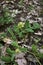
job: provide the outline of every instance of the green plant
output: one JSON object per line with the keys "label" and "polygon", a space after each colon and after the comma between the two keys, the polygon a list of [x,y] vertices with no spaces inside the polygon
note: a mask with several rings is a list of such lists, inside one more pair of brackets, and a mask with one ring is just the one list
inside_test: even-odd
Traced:
{"label": "green plant", "polygon": [[7,30],[11,36],[14,41],[18,36],[20,39],[26,38],[25,37],[26,35],[32,33],[34,33],[35,30],[40,29],[40,25],[37,23],[33,23],[33,27],[29,22],[30,21],[25,21],[27,22],[19,22],[18,24],[14,24],[13,28],[11,28],[13,29],[9,28]]}
{"label": "green plant", "polygon": [[[24,25],[23,21],[21,24],[21,22],[16,25],[14,25],[13,30],[19,38],[23,38],[24,36],[23,32],[24,28],[23,30]],[[23,25],[22,26],[22,24],[23,24]]]}
{"label": "green plant", "polygon": [[[33,25],[30,24],[29,21],[24,22],[26,23],[20,22],[17,24],[15,24],[12,28],[8,27],[10,28],[7,28],[7,32],[10,36],[13,41],[12,42],[10,45],[6,50],[7,55],[1,57],[2,60],[7,63],[11,63],[9,62],[16,64],[15,60],[15,56],[19,53],[24,52],[22,53],[29,52],[31,55],[32,53],[38,61],[40,65],[41,65],[41,64],[38,59],[43,57],[43,54],[39,53],[41,52],[38,52],[37,48],[38,50],[38,46],[34,44],[32,46],[32,51],[30,52],[28,48],[25,48],[18,45],[18,40],[17,35],[21,40],[24,39],[25,40],[26,34],[28,36],[31,32],[33,34],[35,30],[40,29],[40,25],[37,23],[33,23]],[[35,39],[36,44],[37,43],[41,40],[37,39],[39,40]],[[3,37],[3,33],[1,36]],[[11,45],[12,48],[10,48]],[[6,34],[6,36],[7,36],[7,35]],[[30,34],[30,36],[31,36],[31,35]],[[28,38],[28,37],[27,36],[27,38]],[[24,42],[25,42],[26,41],[24,41]],[[36,57],[37,57],[38,58],[36,58]],[[6,60],[5,61],[5,59],[6,59]]]}
{"label": "green plant", "polygon": [[19,42],[15,41],[14,42],[13,41],[11,45],[17,48],[19,47],[18,43]]}
{"label": "green plant", "polygon": [[20,49],[20,51],[25,52],[27,51],[27,48],[23,48],[20,46],[19,46],[17,41],[14,41],[14,43],[13,41],[11,45],[16,48]]}
{"label": "green plant", "polygon": [[11,55],[15,53],[14,51],[9,48],[7,48],[6,51],[9,55]]}
{"label": "green plant", "polygon": [[15,56],[19,53],[28,51],[27,50],[27,48],[23,48],[20,46],[19,46],[17,41],[15,41],[11,43],[12,44],[10,45],[16,49],[11,49],[9,46],[6,50],[7,55],[5,56],[1,56],[1,60],[5,62],[6,63],[12,63],[16,65]]}
{"label": "green plant", "polygon": [[28,34],[29,31],[29,33],[33,33],[34,31],[32,28],[31,23],[30,25],[29,21],[26,21],[24,26],[25,28],[25,32],[26,30]]}
{"label": "green plant", "polygon": [[0,33],[0,39],[4,39],[2,38],[6,37],[6,33],[2,32],[4,33]]}
{"label": "green plant", "polygon": [[37,44],[39,43],[41,39],[37,37],[38,38],[34,38],[34,43]]}
{"label": "green plant", "polygon": [[33,23],[33,29],[36,30],[41,28],[41,27],[38,23],[34,22],[36,23]]}
{"label": "green plant", "polygon": [[37,51],[37,46],[33,44],[32,47],[32,51],[36,53]]}
{"label": "green plant", "polygon": [[11,28],[8,28],[7,30],[10,34],[12,39],[15,40],[16,40],[16,38]]}
{"label": "green plant", "polygon": [[37,57],[40,59],[42,59],[43,57],[43,53],[41,53],[38,51],[38,47],[34,44],[32,46],[32,51],[36,56]]}
{"label": "green plant", "polygon": [[1,60],[9,63],[11,60],[12,59],[8,56],[3,56],[2,55]]}
{"label": "green plant", "polygon": [[21,38],[25,37],[25,35],[29,33],[33,33],[34,31],[32,28],[31,23],[30,25],[29,21],[25,21],[27,22],[20,22],[16,25],[14,25],[13,29],[16,34],[17,35]]}
{"label": "green plant", "polygon": [[8,8],[4,8],[3,10],[3,14],[4,15],[0,16],[0,25],[8,24],[13,22],[13,17],[12,19],[10,12],[9,14],[9,9]]}

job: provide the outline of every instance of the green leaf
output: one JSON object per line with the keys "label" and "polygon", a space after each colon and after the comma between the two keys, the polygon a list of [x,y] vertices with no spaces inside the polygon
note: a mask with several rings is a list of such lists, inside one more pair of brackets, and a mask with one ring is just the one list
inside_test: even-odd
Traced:
{"label": "green leaf", "polygon": [[14,53],[11,58],[11,61],[14,61],[15,55]]}
{"label": "green leaf", "polygon": [[8,62],[11,62],[11,58],[8,56],[2,56],[1,59],[2,61],[10,63]]}
{"label": "green leaf", "polygon": [[24,29],[28,32],[33,33],[35,31],[30,28],[26,28],[28,29]]}
{"label": "green leaf", "polygon": [[42,39],[39,38],[35,38],[34,41],[36,44]]}
{"label": "green leaf", "polygon": [[37,52],[37,47],[34,43],[32,46],[32,50],[33,52]]}
{"label": "green leaf", "polygon": [[23,52],[27,52],[27,48],[21,48],[19,49]]}
{"label": "green leaf", "polygon": [[33,23],[33,29],[36,29],[34,30],[39,29],[40,29],[41,26],[37,23],[35,23],[37,22]]}
{"label": "green leaf", "polygon": [[43,53],[38,52],[34,54],[40,59],[43,59]]}
{"label": "green leaf", "polygon": [[39,58],[43,59],[43,53],[40,53],[38,54]]}
{"label": "green leaf", "polygon": [[15,53],[14,51],[9,48],[8,49],[7,47],[6,52],[11,55]]}
{"label": "green leaf", "polygon": [[16,40],[16,38],[11,28],[9,28],[7,29],[11,36],[13,40]]}
{"label": "green leaf", "polygon": [[26,21],[24,26],[27,30],[27,28],[31,28],[31,23],[30,25],[29,21]]}
{"label": "green leaf", "polygon": [[43,45],[41,47],[43,50]]}
{"label": "green leaf", "polygon": [[3,25],[4,23],[4,18],[2,17],[0,17],[0,24]]}
{"label": "green leaf", "polygon": [[6,17],[5,22],[7,24],[11,23],[13,20],[14,19],[10,17]]}
{"label": "green leaf", "polygon": [[3,16],[0,16],[0,23],[1,25],[8,24],[12,22],[13,22],[13,16],[12,18],[8,9],[8,8],[5,7],[3,10]]}
{"label": "green leaf", "polygon": [[24,34],[21,32],[19,32],[18,35],[21,39],[22,38],[24,37]]}
{"label": "green leaf", "polygon": [[13,41],[11,45],[17,48],[19,47],[18,43],[19,42],[15,41],[14,42]]}
{"label": "green leaf", "polygon": [[13,29],[15,33],[19,33],[19,29],[16,24],[15,24],[13,28]]}

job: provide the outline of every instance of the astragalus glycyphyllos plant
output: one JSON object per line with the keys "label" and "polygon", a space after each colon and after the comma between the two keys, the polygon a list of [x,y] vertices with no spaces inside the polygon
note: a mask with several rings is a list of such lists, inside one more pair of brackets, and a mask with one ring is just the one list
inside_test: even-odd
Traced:
{"label": "astragalus glycyphyllos plant", "polygon": [[[22,40],[23,38],[25,42],[26,34],[28,39],[29,38],[28,35],[31,36],[32,33],[33,35],[35,31],[40,29],[40,27],[41,27],[39,23],[36,23],[30,24],[29,21],[25,21],[27,22],[19,22],[18,24],[14,24],[14,26],[12,28],[8,27],[7,29],[7,33],[6,34],[9,34],[11,39],[12,39],[12,43],[10,45],[12,46],[10,47],[11,46],[7,47],[6,52],[7,54],[5,56],[1,56],[1,60],[5,62],[6,63],[11,63],[16,65],[18,63],[15,62],[15,58],[16,54],[21,53],[21,52],[25,53],[29,52],[30,54],[34,55],[34,56],[37,60],[40,65],[41,65],[41,64],[38,59],[43,57],[43,53],[42,55],[39,51],[38,53],[37,46],[36,45],[32,45],[32,51],[29,51],[29,49],[24,47],[19,46],[18,43],[18,38]],[[6,36],[7,36],[8,35],[6,35]]]}
{"label": "astragalus glycyphyllos plant", "polygon": [[40,53],[38,50],[38,46],[34,44],[32,46],[32,51],[36,56],[36,58],[37,56],[39,60],[40,58],[43,59],[43,53]]}
{"label": "astragalus glycyphyllos plant", "polygon": [[30,21],[25,21],[27,22],[20,22],[17,24],[13,24],[15,25],[11,28],[13,29],[9,28],[7,30],[13,40],[17,38],[17,37],[21,39],[25,38],[25,36],[32,34],[34,34],[35,30],[38,30],[42,27],[37,23],[33,23],[32,25],[28,22]]}
{"label": "astragalus glycyphyllos plant", "polygon": [[23,48],[20,46],[19,46],[17,41],[13,41],[11,44],[11,45],[14,49],[9,48],[11,47],[7,47],[6,52],[6,56],[1,55],[3,56],[1,56],[1,60],[8,64],[12,63],[12,65],[15,64],[16,65],[17,64],[15,60],[15,56],[20,53],[23,52],[23,53],[27,51],[27,48]]}
{"label": "astragalus glycyphyllos plant", "polygon": [[[12,30],[9,26],[7,29],[7,32],[3,34],[0,34],[0,36],[7,36],[4,34],[9,34],[9,36],[10,36],[12,40],[18,40],[16,38],[22,39],[26,37],[26,35],[28,39],[28,36],[31,36],[31,34],[35,34],[33,33],[41,28],[40,24],[36,23],[33,23],[32,25],[28,22],[30,21],[25,21],[27,22],[19,22],[18,24],[14,24],[12,28]],[[7,23],[7,22],[6,21],[6,23]]]}
{"label": "astragalus glycyphyllos plant", "polygon": [[12,18],[8,8],[4,8],[2,12],[2,16],[0,16],[0,25],[9,24],[13,22],[13,18]]}

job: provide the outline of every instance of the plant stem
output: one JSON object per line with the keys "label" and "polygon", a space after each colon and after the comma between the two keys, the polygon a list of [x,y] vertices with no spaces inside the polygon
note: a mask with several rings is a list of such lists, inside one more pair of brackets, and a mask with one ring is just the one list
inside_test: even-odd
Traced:
{"label": "plant stem", "polygon": [[36,58],[37,62],[38,60],[39,65],[42,65],[38,59],[35,54],[29,51],[27,52],[31,54]]}

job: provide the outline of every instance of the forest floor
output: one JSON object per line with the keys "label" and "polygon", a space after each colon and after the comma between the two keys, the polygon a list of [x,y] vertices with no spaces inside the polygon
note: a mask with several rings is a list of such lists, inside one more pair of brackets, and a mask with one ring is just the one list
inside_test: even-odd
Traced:
{"label": "forest floor", "polygon": [[[13,29],[13,26],[16,26],[13,24],[18,24],[19,22],[23,22],[24,23],[28,20],[31,25],[35,22],[39,23],[41,27],[41,28],[35,31],[34,34],[32,34],[28,33],[30,34],[28,38],[24,39],[19,39],[17,35],[17,37],[18,45],[20,45],[23,49],[24,47],[29,49],[30,52],[25,53],[27,52],[23,53],[25,52],[20,52],[19,50],[20,53],[16,54],[16,56],[14,58],[17,63],[17,64],[16,63],[12,63],[12,60],[11,63],[6,63],[0,59],[0,65],[15,65],[19,64],[17,65],[43,65],[43,57],[42,59],[43,55],[43,1],[41,0],[13,0],[9,1],[11,0],[7,1],[7,0],[2,1],[0,0],[0,57],[4,55],[5,56],[7,56],[6,52],[6,48],[8,48],[8,47],[14,50],[16,49],[14,48],[12,48],[11,43],[11,42],[16,40],[12,40],[14,39],[14,35],[11,29]],[[38,51],[42,53],[42,55],[40,55],[40,59],[38,58],[36,58],[38,57],[34,55],[34,52],[31,52],[32,47],[33,47],[35,48],[32,48],[36,50],[38,46]],[[9,17],[10,15],[10,18],[5,18],[8,16]],[[17,52],[18,50],[17,48],[16,50]],[[23,35],[21,34],[20,34],[21,36]],[[9,61],[8,58],[7,60]],[[16,35],[18,34],[14,34]],[[4,18],[1,18],[2,17]],[[37,29],[37,26],[36,27]],[[11,37],[12,35],[12,38]]]}

